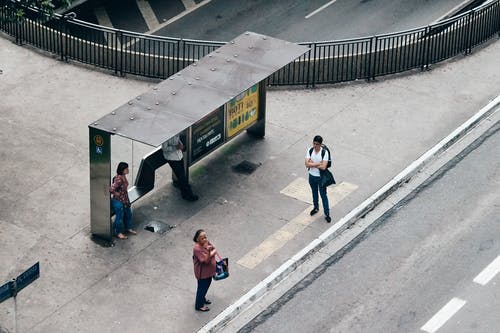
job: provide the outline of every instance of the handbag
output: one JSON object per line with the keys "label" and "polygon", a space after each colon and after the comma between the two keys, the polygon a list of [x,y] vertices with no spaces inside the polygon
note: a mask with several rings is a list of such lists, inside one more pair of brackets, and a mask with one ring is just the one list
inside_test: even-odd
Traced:
{"label": "handbag", "polygon": [[320,175],[321,177],[320,183],[322,187],[326,187],[336,183],[336,182],[332,173],[327,169],[323,170],[322,170]]}
{"label": "handbag", "polygon": [[228,277],[229,275],[228,262],[228,258],[221,258],[219,254],[217,254],[218,259],[216,262],[216,271],[214,276],[213,277],[214,280],[222,280]]}

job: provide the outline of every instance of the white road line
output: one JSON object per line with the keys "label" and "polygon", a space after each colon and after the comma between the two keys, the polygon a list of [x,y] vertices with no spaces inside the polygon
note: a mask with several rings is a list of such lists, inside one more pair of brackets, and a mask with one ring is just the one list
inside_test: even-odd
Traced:
{"label": "white road line", "polygon": [[[99,25],[107,27],[114,28],[114,27],[110,18],[105,8],[106,7],[100,6],[102,7],[97,7],[94,9],[94,13],[97,19]],[[104,39],[105,39],[108,46],[111,42],[112,45],[112,43],[108,38],[109,34],[105,33],[104,35]],[[121,48],[120,42],[117,39],[115,47],[117,48]]]}
{"label": "white road line", "polygon": [[140,12],[148,27],[148,30],[152,30],[156,29],[159,25],[159,22],[148,0],[136,0],[136,2]]}
{"label": "white road line", "polygon": [[101,25],[107,27],[113,28],[113,25],[109,16],[105,8],[103,7],[97,7],[94,9],[94,13],[97,19],[99,25]]}
{"label": "white road line", "polygon": [[189,9],[196,6],[196,5],[195,1],[191,0],[182,0],[182,2],[185,8],[188,9]]}
{"label": "white road line", "polygon": [[152,34],[164,27],[178,20],[194,11],[207,4],[211,2],[213,0],[204,0],[199,3],[193,6],[188,8],[186,6],[186,10],[175,16],[167,20],[163,20],[165,21],[159,25],[156,29],[148,31],[144,34]]}
{"label": "white road line", "polygon": [[473,281],[484,286],[485,285],[498,273],[500,272],[500,255],[492,262],[479,274],[475,277]]}
{"label": "white road line", "polygon": [[311,17],[324,9],[336,2],[338,0],[333,0],[320,7],[314,11],[309,14],[305,16],[305,19],[307,19]]}
{"label": "white road line", "polygon": [[443,325],[457,312],[466,304],[466,301],[457,298],[453,298],[430,319],[425,325],[421,327],[421,330],[425,331],[429,333],[434,333]]}

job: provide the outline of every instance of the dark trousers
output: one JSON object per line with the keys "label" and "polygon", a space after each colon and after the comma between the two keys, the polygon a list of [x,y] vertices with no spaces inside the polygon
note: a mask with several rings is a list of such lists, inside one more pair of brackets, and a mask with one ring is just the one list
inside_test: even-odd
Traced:
{"label": "dark trousers", "polygon": [[209,278],[196,280],[198,281],[197,288],[196,297],[195,308],[198,309],[204,306],[205,304],[206,299],[205,297],[207,293],[211,283],[212,279],[210,276]]}
{"label": "dark trousers", "polygon": [[192,189],[187,180],[185,172],[184,163],[182,160],[178,161],[169,160],[168,162],[172,170],[177,178],[177,180],[179,187],[180,188],[182,197],[187,198],[192,197],[193,195]]}

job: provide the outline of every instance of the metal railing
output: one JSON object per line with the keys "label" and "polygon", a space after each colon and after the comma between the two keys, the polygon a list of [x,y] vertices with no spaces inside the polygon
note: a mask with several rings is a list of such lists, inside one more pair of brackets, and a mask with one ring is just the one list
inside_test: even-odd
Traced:
{"label": "metal railing", "polygon": [[[310,47],[310,51],[275,73],[266,80],[269,85],[300,85],[311,86],[363,79],[371,80],[376,77],[419,68],[423,70],[433,64],[450,58],[462,53],[467,54],[475,47],[500,33],[500,0],[494,0],[467,12],[432,25],[406,31],[354,39],[306,43],[299,43]],[[62,61],[73,60],[111,70],[120,75],[130,74],[163,79],[172,75],[221,46],[226,42],[191,40],[148,35],[105,27],[59,15],[49,19],[41,19],[36,9],[25,9],[26,17],[21,21],[16,21],[14,10],[4,6],[0,11],[0,29],[15,38],[17,44],[26,43],[59,56]]]}

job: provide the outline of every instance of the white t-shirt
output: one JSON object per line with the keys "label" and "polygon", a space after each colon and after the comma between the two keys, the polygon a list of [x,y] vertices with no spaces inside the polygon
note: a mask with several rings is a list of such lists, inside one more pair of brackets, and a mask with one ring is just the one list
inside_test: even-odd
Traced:
{"label": "white t-shirt", "polygon": [[182,160],[183,156],[183,152],[181,150],[177,149],[177,144],[182,143],[178,134],[168,140],[162,144],[162,148],[164,157],[167,160],[178,161]]}
{"label": "white t-shirt", "polygon": [[[321,157],[323,149],[322,147],[318,153],[317,154],[313,147],[313,149],[311,155],[309,155],[309,152],[311,148],[310,148],[306,151],[306,154],[305,158],[308,159],[310,158],[312,162],[316,163],[319,162],[324,161],[328,161],[329,157],[328,151],[324,150],[324,156],[323,158]],[[309,169],[309,173],[313,176],[319,177],[320,175],[320,169],[319,169],[315,167],[310,167]]]}

